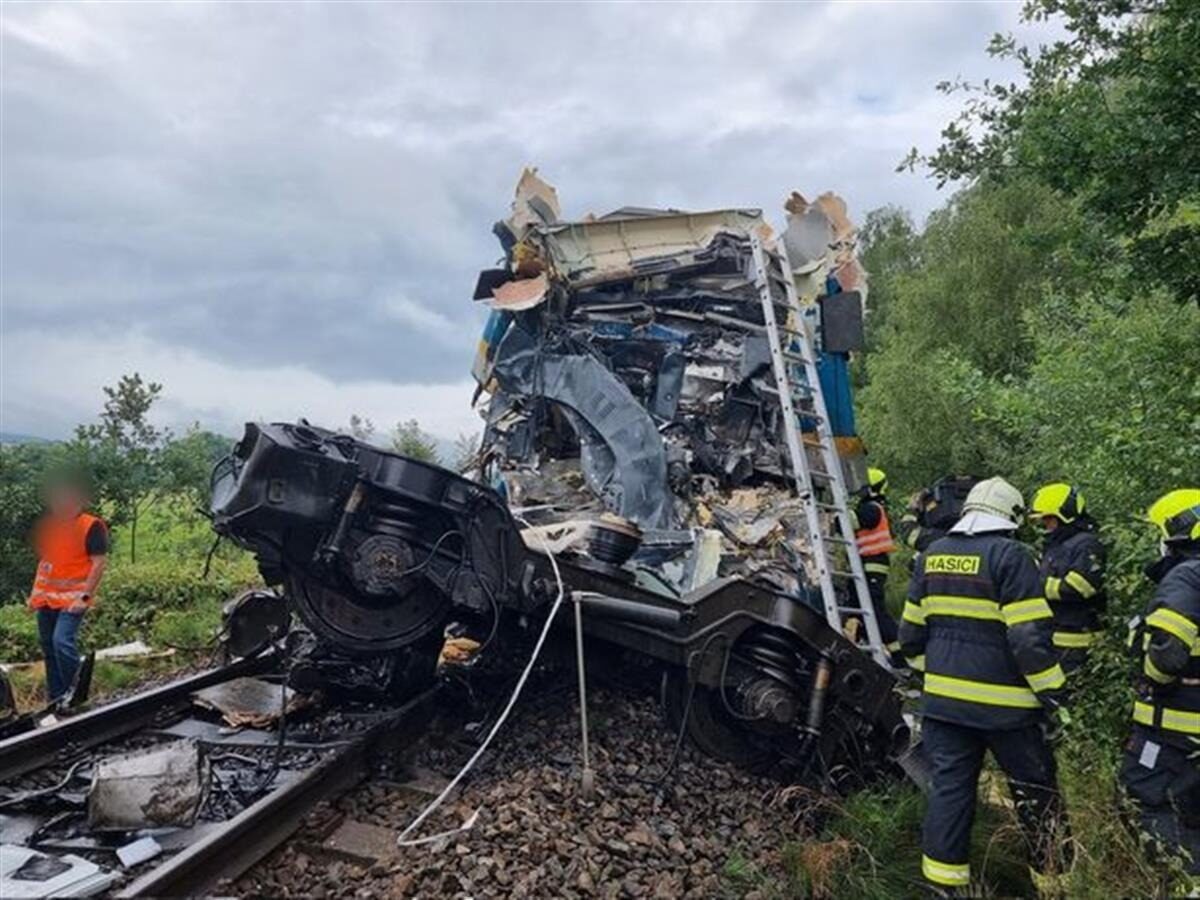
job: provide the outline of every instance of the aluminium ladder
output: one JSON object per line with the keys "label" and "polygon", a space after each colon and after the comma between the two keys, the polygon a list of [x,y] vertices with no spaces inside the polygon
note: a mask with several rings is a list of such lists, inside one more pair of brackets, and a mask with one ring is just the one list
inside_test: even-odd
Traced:
{"label": "aluminium ladder", "polygon": [[[806,551],[816,569],[827,622],[840,634],[847,635],[847,620],[860,619],[865,629],[868,647],[875,660],[890,670],[890,655],[883,643],[854,534],[848,502],[848,494],[819,379],[811,325],[803,314],[784,246],[768,250],[757,233],[751,236],[754,281],[759,293],[783,423],[787,452],[796,495],[803,503],[811,541]],[[801,418],[815,423],[814,437],[806,441],[801,435]],[[788,320],[781,326],[776,317],[776,302],[788,309]],[[805,447],[819,451],[819,468],[811,465]],[[791,376],[797,370],[803,373],[802,382]],[[781,301],[776,300],[776,290],[782,291]],[[839,556],[848,568],[839,568]],[[833,552],[840,546],[843,554]]]}

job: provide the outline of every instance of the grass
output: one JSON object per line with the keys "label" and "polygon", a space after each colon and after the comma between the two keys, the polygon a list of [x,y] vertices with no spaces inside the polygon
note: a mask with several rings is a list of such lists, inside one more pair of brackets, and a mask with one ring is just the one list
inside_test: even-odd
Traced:
{"label": "grass", "polygon": [[[781,849],[779,869],[765,872],[733,853],[725,867],[723,878],[731,896],[743,896],[753,889],[766,898],[812,898],[816,900],[894,900],[927,896],[920,871],[921,831],[925,800],[917,789],[904,781],[874,787],[842,799],[820,798],[801,788],[784,789],[776,801],[810,824]],[[1072,826],[1074,863],[1056,882],[1057,896],[1098,900],[1102,898],[1170,896],[1184,883],[1182,868],[1167,861],[1157,864],[1147,858],[1118,798],[1112,748],[1078,740],[1059,749],[1060,777]],[[1026,853],[1001,774],[990,767],[981,781],[971,855],[975,886],[981,897],[1035,897],[1039,894],[1029,874]]]}
{"label": "grass", "polygon": [[[133,687],[146,680],[176,670],[196,657],[188,654],[178,654],[168,657],[126,662],[111,660],[97,660],[95,665],[90,696],[93,702]],[[11,669],[7,675],[20,713],[42,708],[46,702],[43,665],[39,662]]]}

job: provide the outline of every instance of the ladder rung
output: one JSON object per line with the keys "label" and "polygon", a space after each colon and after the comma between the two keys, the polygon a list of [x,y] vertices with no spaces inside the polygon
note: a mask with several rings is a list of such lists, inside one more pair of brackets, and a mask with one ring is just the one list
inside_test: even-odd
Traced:
{"label": "ladder rung", "polygon": [[834,576],[853,579],[856,577],[853,572],[848,572],[841,570],[834,570],[830,569],[830,574]]}
{"label": "ladder rung", "polygon": [[822,539],[829,542],[845,545],[853,545],[856,543],[840,536],[830,535],[821,535]]}
{"label": "ladder rung", "polygon": [[856,606],[853,607],[849,606],[839,606],[838,608],[839,612],[860,615],[868,613],[868,611]]}

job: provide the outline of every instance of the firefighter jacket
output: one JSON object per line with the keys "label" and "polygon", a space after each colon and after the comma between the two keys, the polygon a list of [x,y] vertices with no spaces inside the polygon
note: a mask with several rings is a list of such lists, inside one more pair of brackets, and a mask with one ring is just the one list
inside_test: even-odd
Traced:
{"label": "firefighter jacket", "polygon": [[1039,721],[1042,708],[1061,704],[1065,678],[1052,643],[1053,615],[1043,593],[1035,561],[1026,547],[1005,534],[993,532],[973,535],[950,534],[936,541],[917,559],[900,628],[901,649],[914,668],[925,670],[922,710],[926,717],[984,730],[1000,730],[1024,727]]}
{"label": "firefighter jacket", "polygon": [[1100,616],[1107,604],[1104,586],[1106,551],[1095,532],[1095,527],[1091,520],[1082,519],[1059,527],[1047,533],[1040,568],[1046,598],[1054,615],[1055,629],[1053,639],[1055,646],[1061,649],[1079,649],[1089,647],[1102,631]]}
{"label": "firefighter jacket", "polygon": [[857,505],[854,516],[854,524],[856,544],[866,573],[870,575],[880,575],[886,577],[889,572],[889,554],[898,549],[892,537],[885,504],[877,499],[868,497],[861,500]]}
{"label": "firefighter jacket", "polygon": [[1164,742],[1192,748],[1200,734],[1200,558],[1168,556],[1151,576],[1158,579],[1157,588],[1139,625],[1142,677],[1133,712],[1134,722],[1159,730]]}

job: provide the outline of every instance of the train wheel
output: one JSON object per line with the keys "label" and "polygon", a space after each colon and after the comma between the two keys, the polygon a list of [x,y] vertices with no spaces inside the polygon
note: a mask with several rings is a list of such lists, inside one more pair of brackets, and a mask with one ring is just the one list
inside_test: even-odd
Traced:
{"label": "train wheel", "polygon": [[[686,734],[704,754],[752,771],[765,771],[781,759],[778,753],[758,741],[746,723],[740,721],[730,713],[717,690],[697,684],[692,692],[685,671],[678,667],[669,667],[663,676],[661,700],[667,723],[676,733],[682,726],[686,714]],[[689,708],[689,691],[692,695]]]}

